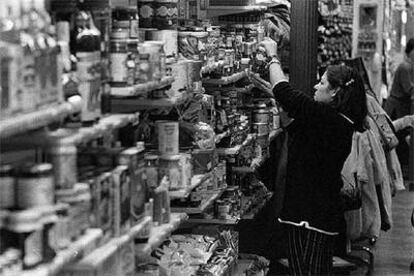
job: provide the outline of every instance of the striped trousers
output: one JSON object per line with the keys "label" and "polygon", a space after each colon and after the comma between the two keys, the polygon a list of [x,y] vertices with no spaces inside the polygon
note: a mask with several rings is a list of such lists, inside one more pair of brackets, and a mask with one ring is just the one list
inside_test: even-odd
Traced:
{"label": "striped trousers", "polygon": [[315,275],[319,276],[332,274],[332,262],[335,236],[322,233],[302,227],[290,225],[286,225],[288,236],[288,252],[289,270],[291,275]]}

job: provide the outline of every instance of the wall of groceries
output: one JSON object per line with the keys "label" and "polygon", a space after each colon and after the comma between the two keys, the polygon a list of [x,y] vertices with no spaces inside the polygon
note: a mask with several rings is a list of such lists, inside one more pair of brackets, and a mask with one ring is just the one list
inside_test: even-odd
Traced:
{"label": "wall of groceries", "polygon": [[[265,36],[261,16],[252,16],[250,22],[214,24],[208,20],[197,20],[198,1],[180,0],[105,1],[101,0],[20,0],[0,2],[0,143],[0,275],[239,275],[235,265],[242,256],[238,249],[238,234],[234,227],[241,219],[252,219],[272,194],[254,175],[255,170],[268,156],[269,142],[281,133],[278,109],[274,101],[253,89],[247,78],[249,69],[261,74],[268,59],[257,45]],[[243,273],[258,273],[266,269],[268,262],[255,255]]]}

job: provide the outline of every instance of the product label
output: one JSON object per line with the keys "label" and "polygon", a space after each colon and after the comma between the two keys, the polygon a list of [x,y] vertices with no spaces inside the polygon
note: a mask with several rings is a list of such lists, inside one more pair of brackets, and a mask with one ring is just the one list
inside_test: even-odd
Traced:
{"label": "product label", "polygon": [[18,196],[17,203],[20,208],[29,208],[35,206],[53,205],[54,201],[54,186],[53,179],[50,175],[50,177],[26,178],[19,178],[17,186],[17,192]]}
{"label": "product label", "polygon": [[111,79],[110,77],[111,82],[125,82],[127,81],[128,73],[127,64],[128,54],[126,53],[110,53],[110,69]]}
{"label": "product label", "polygon": [[24,264],[27,266],[33,266],[41,262],[42,258],[42,253],[43,249],[42,244],[42,231],[36,231],[32,233],[25,239],[24,246],[25,254],[23,260]]}
{"label": "product label", "polygon": [[129,32],[130,38],[138,38],[139,30],[139,21],[137,20],[130,20],[130,34]]}
{"label": "product label", "polygon": [[146,193],[144,186],[145,185],[144,178],[144,163],[143,161],[139,161],[137,169],[135,174],[136,181],[133,182],[131,186],[131,212],[133,223],[135,223],[139,221],[142,217],[144,213],[145,209],[145,205]]}
{"label": "product label", "polygon": [[151,6],[147,5],[142,5],[139,10],[140,12],[140,18],[147,19],[148,19],[153,16],[154,12],[153,8]]}
{"label": "product label", "polygon": [[101,102],[100,98],[101,96],[101,77],[100,54],[95,52],[78,52],[76,55],[78,59],[77,70],[77,74],[79,81],[78,91],[82,97],[83,101],[82,114],[82,121],[92,121],[99,117],[101,112],[100,110]]}

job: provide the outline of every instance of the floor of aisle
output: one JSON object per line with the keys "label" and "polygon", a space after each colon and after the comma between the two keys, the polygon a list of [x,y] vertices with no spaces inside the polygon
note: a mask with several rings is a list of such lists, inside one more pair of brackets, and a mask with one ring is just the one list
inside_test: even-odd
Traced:
{"label": "floor of aisle", "polygon": [[411,225],[410,220],[411,213],[414,207],[414,191],[410,191],[406,190],[398,193],[393,198],[393,205],[392,209],[394,226],[387,232],[382,232],[376,244],[372,248],[375,257],[374,266],[374,275],[382,276],[383,275],[414,275],[414,271],[410,271],[410,264],[413,260],[414,240],[414,229]]}

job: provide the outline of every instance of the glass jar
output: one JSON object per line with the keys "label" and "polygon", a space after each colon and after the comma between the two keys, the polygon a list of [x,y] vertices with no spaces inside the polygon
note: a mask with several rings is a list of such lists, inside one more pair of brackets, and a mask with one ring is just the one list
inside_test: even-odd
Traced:
{"label": "glass jar", "polygon": [[118,87],[128,86],[128,79],[129,75],[127,63],[129,58],[128,55],[128,33],[127,29],[120,28],[118,29],[113,29],[111,36],[110,47],[109,59],[110,63],[110,82],[111,86]]}
{"label": "glass jar", "polygon": [[159,159],[158,155],[157,155],[149,154],[151,155],[147,155],[144,157],[145,163],[145,171],[147,186],[148,189],[153,190],[157,187],[158,187],[158,159]]}
{"label": "glass jar", "polygon": [[4,165],[1,165],[0,168],[0,209],[7,208],[11,208],[15,206],[15,187],[14,168],[12,165],[8,164]]}
{"label": "glass jar", "polygon": [[181,180],[182,176],[181,173],[180,162],[180,155],[171,155],[167,156],[162,156],[160,157],[159,168],[159,179],[161,179],[165,176],[167,176],[169,180],[170,184],[169,189],[172,190],[177,190],[181,188],[182,181]]}
{"label": "glass jar", "polygon": [[53,167],[50,163],[42,163],[40,164],[27,164],[22,167],[17,181],[16,189],[17,207],[24,209],[39,206],[50,205],[54,205],[54,196],[55,192],[54,189],[55,185],[52,171]]}

